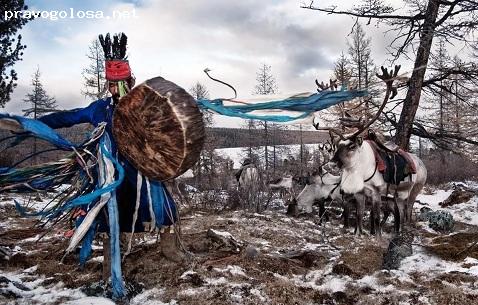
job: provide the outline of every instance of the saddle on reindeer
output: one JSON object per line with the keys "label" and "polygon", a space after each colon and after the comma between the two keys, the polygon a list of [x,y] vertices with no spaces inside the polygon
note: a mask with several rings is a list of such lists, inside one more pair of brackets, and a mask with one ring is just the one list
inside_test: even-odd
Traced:
{"label": "saddle on reindeer", "polygon": [[382,198],[387,198],[392,194],[394,201],[395,231],[399,231],[401,223],[411,221],[413,205],[417,196],[423,188],[427,178],[427,170],[422,161],[415,155],[400,149],[395,145],[386,143],[369,128],[378,118],[383,111],[388,101],[396,95],[397,90],[393,83],[398,77],[399,66],[395,66],[395,70],[389,71],[382,67],[383,75],[376,75],[385,82],[387,89],[382,103],[377,111],[368,122],[364,123],[356,119],[347,119],[342,122],[343,128],[350,127],[357,128],[350,134],[344,136],[343,131],[332,127],[320,127],[316,124],[316,130],[328,130],[335,146],[333,160],[341,170],[341,175],[338,184],[343,193],[353,195],[360,206],[357,210],[358,233],[362,231],[362,218],[358,214],[363,212],[364,199],[368,199],[372,203],[371,224],[371,232],[381,234],[381,228],[380,215]]}

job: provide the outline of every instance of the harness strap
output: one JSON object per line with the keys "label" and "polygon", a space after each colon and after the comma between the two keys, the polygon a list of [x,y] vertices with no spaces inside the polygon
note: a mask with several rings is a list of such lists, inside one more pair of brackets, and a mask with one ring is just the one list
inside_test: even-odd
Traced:
{"label": "harness strap", "polygon": [[363,181],[366,182],[367,182],[373,178],[377,171],[378,165],[377,161],[376,164],[376,165],[373,173],[370,177]]}
{"label": "harness strap", "polygon": [[331,197],[331,195],[340,185],[340,182],[339,182],[337,183],[336,183],[334,188],[332,189],[327,198],[333,199]]}

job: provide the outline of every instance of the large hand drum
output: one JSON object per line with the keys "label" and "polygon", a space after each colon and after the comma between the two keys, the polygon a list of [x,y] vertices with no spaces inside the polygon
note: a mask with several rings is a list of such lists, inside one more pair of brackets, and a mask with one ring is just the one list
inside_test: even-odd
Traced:
{"label": "large hand drum", "polygon": [[156,77],[141,84],[132,89],[128,94],[121,98],[115,110],[113,118],[113,133],[120,152],[139,170],[146,176],[151,179],[164,181],[179,176],[192,166],[198,159],[204,142],[205,131],[201,113],[193,97],[180,87],[175,84],[160,77]]}

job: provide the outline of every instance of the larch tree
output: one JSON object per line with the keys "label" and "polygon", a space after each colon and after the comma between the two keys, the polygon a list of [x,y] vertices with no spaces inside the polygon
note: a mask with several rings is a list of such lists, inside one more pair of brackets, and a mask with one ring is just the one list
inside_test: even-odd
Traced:
{"label": "larch tree", "polygon": [[[268,95],[277,93],[277,83],[275,78],[272,73],[272,69],[270,65],[263,63],[256,74],[256,84],[253,93],[259,95]],[[270,162],[269,153],[268,149],[271,136],[270,135],[269,125],[267,121],[259,121],[258,124],[264,128],[264,160],[266,175],[269,175]],[[275,157],[272,158],[275,159]]]}
{"label": "larch tree", "polygon": [[[435,0],[417,1],[413,0],[401,2],[403,5],[394,6],[383,0],[364,0],[350,8],[346,9],[339,9],[336,5],[329,7],[316,6],[313,1],[301,7],[329,14],[352,16],[356,20],[355,27],[359,19],[365,19],[369,24],[373,22],[385,24],[394,35],[389,50],[395,61],[404,58],[413,60],[413,70],[407,85],[407,93],[403,101],[399,119],[393,122],[396,128],[395,141],[403,148],[408,148],[412,133],[422,136],[432,137],[437,135],[427,135],[426,129],[414,125],[415,116],[419,105],[423,87],[430,85],[432,80],[425,79],[434,37],[439,36],[451,43],[460,42],[466,45],[471,41],[478,25],[477,15],[478,11],[478,0]],[[477,74],[476,70],[470,70],[466,73]],[[456,74],[456,71],[448,73]]]}
{"label": "larch tree", "polygon": [[[36,119],[41,116],[56,111],[57,106],[55,98],[49,96],[43,86],[40,80],[41,73],[38,67],[37,70],[34,74],[32,78],[32,91],[26,95],[24,102],[28,104],[29,108],[22,110],[25,117],[30,117]],[[32,153],[36,154],[37,150],[37,142],[36,137],[33,141]],[[36,164],[37,160],[36,156],[32,157],[32,164]]]}
{"label": "larch tree", "polygon": [[88,50],[86,56],[90,62],[87,67],[83,69],[82,74],[84,82],[84,88],[81,92],[86,98],[97,99],[102,98],[105,93],[105,65],[104,67],[105,60],[104,53],[100,43],[98,39],[94,39],[88,47]]}
{"label": "larch tree", "polygon": [[[196,185],[201,185],[203,173],[206,177],[209,185],[211,186],[213,178],[215,174],[215,162],[216,158],[214,150],[214,144],[215,140],[212,136],[212,132],[207,132],[205,142],[199,158],[196,164],[192,168],[196,181]],[[199,82],[197,82],[189,88],[189,92],[193,98],[197,100],[209,98],[209,92],[205,85],[204,85]],[[213,124],[213,117],[211,112],[207,111],[202,111],[205,127],[211,127]]]}
{"label": "larch tree", "polygon": [[33,74],[31,83],[33,87],[31,92],[26,95],[24,102],[28,104],[29,108],[22,110],[24,116],[29,117],[36,119],[41,116],[56,111],[57,107],[56,101],[54,97],[50,97],[47,93],[42,84],[40,78],[41,74],[39,68],[37,68],[37,71]]}

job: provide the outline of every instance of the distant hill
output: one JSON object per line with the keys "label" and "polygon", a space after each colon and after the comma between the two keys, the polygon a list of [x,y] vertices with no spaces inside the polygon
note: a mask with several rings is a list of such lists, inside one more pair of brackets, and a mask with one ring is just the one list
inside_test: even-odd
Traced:
{"label": "distant hill", "polygon": [[[256,146],[266,146],[265,131],[262,129],[258,129],[249,131],[248,129],[232,128],[206,128],[207,136],[210,137],[212,143],[215,148],[226,148]],[[276,131],[275,135],[269,131],[269,136],[268,145],[281,145],[300,144],[301,132],[304,145],[305,144],[314,144],[323,142],[328,139],[328,133],[324,132],[314,131],[283,130],[282,130],[280,131]]]}
{"label": "distant hill", "polygon": [[[265,146],[266,142],[264,130],[251,130],[236,128],[206,128],[206,135],[210,144],[215,148],[227,148],[255,146]],[[33,140],[29,139],[12,149],[3,150],[0,156],[0,167],[6,163],[17,162],[31,154],[33,147]],[[300,144],[301,132],[297,130],[283,130],[275,132],[274,142],[272,132],[270,133],[268,144],[283,145],[296,144]],[[75,143],[81,143],[92,129],[90,125],[86,124],[82,124],[69,128],[59,129],[59,133],[64,137]],[[324,132],[312,131],[302,131],[303,144],[313,144],[323,142],[328,138],[328,134]],[[38,155],[37,162],[42,163],[60,158],[65,153],[60,151],[56,151]],[[37,152],[51,148],[47,143],[37,139]],[[0,140],[12,134],[8,132],[0,130]],[[4,149],[11,140],[0,142],[0,151]],[[31,165],[30,161],[25,165]]]}

